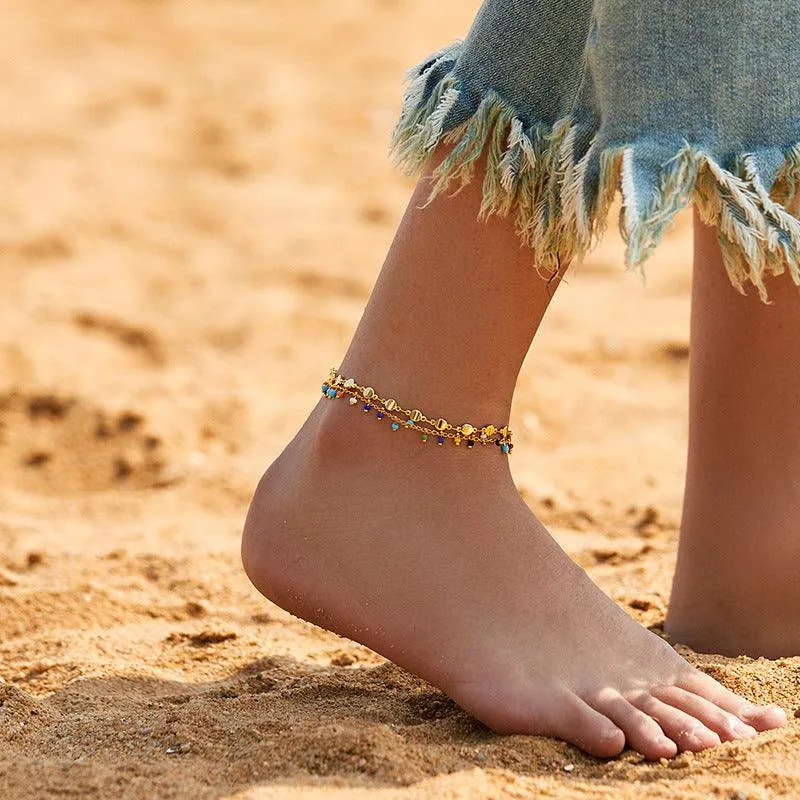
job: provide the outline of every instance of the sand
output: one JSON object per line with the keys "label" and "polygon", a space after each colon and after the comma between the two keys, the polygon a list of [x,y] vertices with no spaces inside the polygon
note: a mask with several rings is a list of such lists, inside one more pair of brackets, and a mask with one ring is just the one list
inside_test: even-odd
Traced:
{"label": "sand", "polygon": [[[394,0],[192,0],[5,0],[0,52],[0,258],[0,798],[145,798],[764,798],[800,796],[800,658],[772,661],[686,655],[722,681],[753,698],[783,703],[793,720],[786,729],[669,762],[647,764],[631,753],[605,764],[551,739],[492,735],[439,693],[369,651],[292,618],[257,595],[239,568],[238,539],[250,492],[262,472],[317,401],[319,379],[341,357],[412,186],[389,166],[385,144],[400,102],[400,77],[408,65],[464,32],[477,3]],[[621,271],[621,244],[612,236],[560,293],[524,369],[514,410],[518,444],[512,466],[521,492],[567,550],[632,616],[657,629],[663,619],[674,561],[685,447],[690,228],[685,216],[649,264],[647,285]]]}

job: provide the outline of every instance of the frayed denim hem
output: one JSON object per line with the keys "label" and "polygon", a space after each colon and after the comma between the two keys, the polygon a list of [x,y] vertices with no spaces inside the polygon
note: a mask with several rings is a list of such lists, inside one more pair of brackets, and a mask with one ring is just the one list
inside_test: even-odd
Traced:
{"label": "frayed denim hem", "polygon": [[431,199],[443,191],[463,186],[473,178],[479,158],[486,157],[480,215],[514,216],[521,239],[534,250],[537,268],[555,276],[590,252],[606,228],[609,208],[619,188],[622,201],[619,225],[626,247],[626,268],[640,271],[677,212],[693,202],[703,222],[717,227],[725,268],[733,286],[743,294],[748,281],[756,287],[762,300],[768,302],[765,278],[788,270],[794,283],[800,286],[800,222],[795,216],[800,168],[800,143],[786,147],[783,164],[771,186],[761,181],[756,154],[744,152],[723,158],[687,140],[667,160],[654,165],[651,157],[636,157],[655,149],[644,139],[609,146],[603,143],[596,126],[567,115],[554,123],[525,121],[495,90],[486,91],[481,97],[466,91],[453,72],[463,44],[457,41],[410,71],[401,115],[392,136],[392,150],[396,161],[410,176],[422,173],[434,149],[442,142],[452,148],[432,174]]}

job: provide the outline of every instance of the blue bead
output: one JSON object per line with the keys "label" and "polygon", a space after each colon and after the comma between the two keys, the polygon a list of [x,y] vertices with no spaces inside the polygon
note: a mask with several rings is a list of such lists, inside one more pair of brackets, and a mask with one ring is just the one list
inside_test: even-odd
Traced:
{"label": "blue bead", "polygon": [[384,413],[382,412],[377,412],[376,415],[377,419],[383,419],[384,417]]}
{"label": "blue bead", "polygon": [[336,390],[333,388],[328,388],[327,391],[327,395],[332,398],[336,397]]}
{"label": "blue bead", "polygon": [[414,423],[415,422],[411,419],[409,419],[406,421],[406,425],[409,426],[413,425]]}
{"label": "blue bead", "polygon": [[509,445],[504,443],[501,447],[502,452],[506,454],[508,454],[510,451]]}
{"label": "blue bead", "polygon": [[392,430],[397,431],[399,428],[400,427],[398,423],[397,422],[393,422],[391,428],[392,426]]}
{"label": "blue bead", "polygon": [[324,394],[326,394],[329,388],[327,384],[322,384],[322,388],[321,386],[322,392]]}
{"label": "blue bead", "polygon": [[370,411],[372,407],[369,403],[363,405],[363,410],[366,412]]}
{"label": "blue bead", "polygon": [[445,439],[443,436],[439,436],[437,439],[437,444],[441,446],[442,445],[444,444]]}

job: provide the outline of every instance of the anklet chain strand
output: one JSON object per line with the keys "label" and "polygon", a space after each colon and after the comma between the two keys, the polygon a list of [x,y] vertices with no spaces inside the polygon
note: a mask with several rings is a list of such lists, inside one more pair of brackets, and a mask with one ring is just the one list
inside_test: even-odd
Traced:
{"label": "anklet chain strand", "polygon": [[466,422],[459,426],[453,426],[444,418],[433,419],[426,416],[418,409],[404,409],[393,398],[381,398],[372,387],[359,385],[353,378],[346,378],[338,372],[337,368],[332,367],[327,381],[321,385],[322,393],[327,399],[340,399],[347,396],[351,405],[362,403],[362,410],[367,413],[375,410],[376,419],[388,418],[391,422],[391,428],[395,431],[402,427],[420,432],[422,443],[428,442],[429,437],[434,436],[439,446],[444,444],[445,439],[452,439],[455,445],[460,446],[463,441],[471,449],[477,442],[483,445],[495,443],[503,454],[509,454],[513,451],[512,433],[508,426],[495,426],[490,424],[478,427]]}

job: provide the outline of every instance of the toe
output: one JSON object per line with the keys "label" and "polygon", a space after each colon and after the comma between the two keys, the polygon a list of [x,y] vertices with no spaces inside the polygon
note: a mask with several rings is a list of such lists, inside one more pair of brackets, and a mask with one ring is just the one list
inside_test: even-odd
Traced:
{"label": "toe", "polygon": [[592,705],[613,722],[624,732],[627,745],[650,760],[674,757],[678,751],[677,744],[665,735],[663,730],[653,718],[637,708],[616,691],[606,690],[591,698]]}
{"label": "toe", "polygon": [[734,714],[725,710],[708,700],[698,695],[676,686],[668,686],[651,691],[655,697],[665,703],[684,712],[695,719],[700,721],[710,730],[716,733],[722,741],[728,741],[751,738],[757,734],[756,729],[747,724]]}
{"label": "toe", "polygon": [[787,724],[787,716],[785,711],[780,707],[775,705],[765,706],[760,706],[746,703],[744,708],[740,710],[739,716],[760,732],[770,730],[781,727]]}
{"label": "toe", "polygon": [[620,754],[625,746],[626,734],[605,715],[597,711],[575,694],[565,691],[558,703],[558,712],[553,715],[554,722],[548,726],[552,735],[567,741],[592,755],[602,758],[611,758]]}
{"label": "toe", "polygon": [[705,698],[719,707],[735,715],[759,732],[777,728],[786,724],[787,718],[784,710],[777,706],[761,706],[748,701],[726,688],[709,676],[697,670],[693,670],[678,681],[678,685],[690,692]]}
{"label": "toe", "polygon": [[660,726],[663,731],[677,746],[679,750],[697,752],[719,745],[721,741],[719,735],[705,726],[700,720],[689,714],[664,702],[647,692],[643,692],[629,699],[640,710],[654,719]]}

